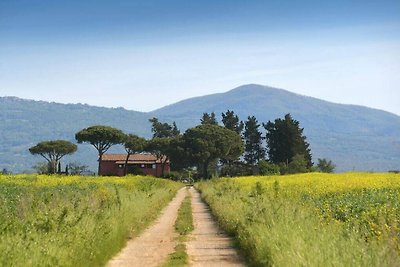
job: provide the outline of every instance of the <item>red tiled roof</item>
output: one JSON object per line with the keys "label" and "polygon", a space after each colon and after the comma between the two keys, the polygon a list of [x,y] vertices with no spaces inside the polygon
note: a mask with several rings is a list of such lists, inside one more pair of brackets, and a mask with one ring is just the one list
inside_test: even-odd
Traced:
{"label": "red tiled roof", "polygon": [[[133,154],[129,156],[128,162],[131,163],[146,164],[157,163],[161,163],[159,159],[158,161],[155,155],[150,154]],[[103,154],[102,159],[102,161],[121,161],[125,162],[127,155],[128,154]]]}

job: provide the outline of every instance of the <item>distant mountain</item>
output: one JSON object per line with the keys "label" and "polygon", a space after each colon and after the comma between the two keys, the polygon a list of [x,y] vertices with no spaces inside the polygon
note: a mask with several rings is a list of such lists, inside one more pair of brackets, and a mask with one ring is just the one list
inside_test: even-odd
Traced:
{"label": "distant mountain", "polygon": [[250,115],[254,115],[260,123],[281,117],[290,112],[295,119],[300,121],[311,147],[314,161],[323,157],[332,159],[337,165],[337,171],[353,170],[376,171],[386,171],[390,169],[400,169],[400,117],[394,114],[383,111],[360,106],[337,104],[313,98],[292,93],[288,91],[254,84],[241,86],[225,93],[216,94],[192,98],[155,110],[151,114],[162,119],[170,121],[176,120],[179,126],[183,128],[191,127],[198,123],[202,113],[214,111],[219,118],[227,109],[234,110],[243,121]]}
{"label": "distant mountain", "polygon": [[[97,107],[80,104],[62,104],[20,99],[15,97],[1,97],[0,102],[0,171],[4,168],[17,172],[28,170],[38,161],[45,161],[39,156],[34,156],[29,153],[28,148],[43,140],[64,139],[75,142],[74,136],[77,131],[91,125],[102,124],[108,125],[119,128],[127,132],[149,137],[151,128],[148,122],[149,115],[145,113],[133,111],[129,111],[122,108],[109,108]],[[78,145],[78,152],[71,156],[66,156],[63,162],[80,162],[90,166],[94,171],[96,164],[96,153],[94,149],[88,145]]]}
{"label": "distant mountain", "polygon": [[[228,109],[235,111],[243,121],[247,116],[255,115],[260,123],[282,117],[287,113],[291,113],[295,119],[300,121],[311,147],[314,161],[323,157],[331,159],[336,163],[338,171],[352,170],[375,171],[385,171],[393,169],[400,169],[400,117],[387,112],[360,106],[336,104],[314,98],[299,95],[280,89],[251,84],[238,87],[228,92],[187,99],[148,113],[129,111],[122,108],[104,108],[78,104],[61,104],[27,100],[11,97],[0,97],[0,167],[15,171],[30,169],[34,162],[42,159],[30,155],[27,149],[41,140],[64,139],[74,141],[74,134],[82,128],[96,124],[110,125],[147,138],[151,136],[149,118],[154,117],[170,122],[175,121],[182,131],[199,123],[202,112],[215,112],[218,118]],[[79,150],[74,156],[68,157],[63,162],[77,161],[90,165],[94,170],[96,165],[96,151],[88,145],[79,145]]]}

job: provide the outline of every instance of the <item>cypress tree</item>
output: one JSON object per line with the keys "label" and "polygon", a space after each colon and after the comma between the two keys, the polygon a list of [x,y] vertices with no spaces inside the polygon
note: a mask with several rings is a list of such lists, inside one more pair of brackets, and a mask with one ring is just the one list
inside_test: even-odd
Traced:
{"label": "cypress tree", "polygon": [[218,125],[218,123],[216,119],[215,113],[213,112],[209,114],[207,113],[203,113],[203,115],[201,119],[201,124],[204,125],[209,124],[214,125]]}
{"label": "cypress tree", "polygon": [[265,149],[263,146],[262,141],[263,139],[262,134],[259,130],[260,125],[257,120],[255,116],[249,117],[245,124],[244,136],[245,148],[244,158],[247,163],[253,165],[257,164],[259,160],[265,159]]}
{"label": "cypress tree", "polygon": [[243,122],[239,120],[239,118],[233,111],[227,110],[227,112],[226,113],[222,113],[222,122],[225,128],[234,131],[239,134],[241,133],[244,127],[244,126]]}
{"label": "cypress tree", "polygon": [[300,127],[299,121],[293,119],[290,114],[286,114],[283,120],[279,118],[273,122],[269,121],[263,125],[267,132],[266,134],[266,138],[268,150],[267,151],[269,159],[272,163],[278,164],[283,163],[287,165],[292,162],[296,155],[302,155],[305,160],[306,168],[309,169],[312,167],[312,162],[311,151],[309,147],[309,143],[306,141],[306,137],[302,134],[304,129]]}

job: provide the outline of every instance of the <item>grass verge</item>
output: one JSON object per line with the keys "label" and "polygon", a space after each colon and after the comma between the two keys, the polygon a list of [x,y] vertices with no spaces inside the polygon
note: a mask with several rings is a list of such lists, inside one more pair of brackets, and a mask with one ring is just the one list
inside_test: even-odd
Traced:
{"label": "grass verge", "polygon": [[188,262],[188,256],[186,252],[186,247],[183,242],[187,239],[187,235],[194,229],[191,205],[191,199],[188,195],[182,203],[181,207],[178,211],[178,215],[177,219],[175,223],[175,229],[178,235],[177,239],[178,243],[173,253],[169,255],[167,262],[162,267],[172,267],[187,266]]}
{"label": "grass verge", "polygon": [[222,228],[234,237],[242,251],[253,266],[397,266],[400,261],[399,237],[400,219],[400,183],[399,176],[380,174],[349,174],[331,175],[308,174],[299,175],[272,177],[222,178],[197,184],[202,194]]}
{"label": "grass verge", "polygon": [[173,197],[182,185],[168,180],[147,177],[135,176],[122,178],[114,177],[42,176],[34,175],[0,176],[0,266],[102,266],[116,253],[123,247],[129,237],[136,236],[144,229],[157,217],[159,212]]}

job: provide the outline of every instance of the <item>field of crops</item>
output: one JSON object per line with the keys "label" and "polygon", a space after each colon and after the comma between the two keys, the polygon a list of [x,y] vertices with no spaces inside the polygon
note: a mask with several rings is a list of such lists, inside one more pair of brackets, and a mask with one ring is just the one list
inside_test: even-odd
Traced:
{"label": "field of crops", "polygon": [[258,266],[400,266],[400,174],[351,173],[341,174],[327,174],[313,173],[299,175],[261,177],[223,178],[197,184],[202,193],[222,227],[235,237],[239,247],[251,264]]}
{"label": "field of crops", "polygon": [[166,205],[172,198],[181,185],[171,181],[153,178],[134,176],[124,178],[110,177],[46,176],[30,175],[0,176],[0,266],[101,266],[114,254],[119,251],[130,235],[135,235],[146,227],[149,223],[155,219],[162,207]]}

